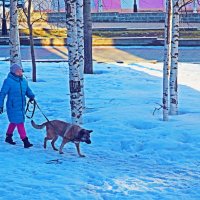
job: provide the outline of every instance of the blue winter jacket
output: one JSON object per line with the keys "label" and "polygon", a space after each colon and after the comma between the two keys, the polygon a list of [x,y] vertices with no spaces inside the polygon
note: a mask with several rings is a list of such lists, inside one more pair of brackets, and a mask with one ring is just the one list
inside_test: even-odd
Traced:
{"label": "blue winter jacket", "polygon": [[4,103],[4,100],[7,94],[7,100],[6,105],[8,118],[11,123],[17,123],[15,124],[22,123],[25,121],[25,114],[26,100],[25,96],[29,97],[30,98],[34,98],[34,95],[30,88],[29,88],[27,80],[22,76],[23,77],[16,76],[15,74],[11,73],[9,73],[7,77],[4,81],[3,85],[0,92],[0,107],[3,107]]}

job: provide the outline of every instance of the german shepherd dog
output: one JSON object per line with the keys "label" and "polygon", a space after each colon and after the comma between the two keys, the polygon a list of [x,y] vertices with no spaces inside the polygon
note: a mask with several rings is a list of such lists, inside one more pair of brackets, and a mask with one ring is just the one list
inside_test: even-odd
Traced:
{"label": "german shepherd dog", "polygon": [[52,140],[51,142],[52,148],[56,151],[58,151],[54,144],[60,135],[63,139],[59,149],[59,153],[63,155],[63,151],[62,150],[65,144],[69,142],[73,142],[75,145],[79,156],[81,157],[85,157],[80,151],[80,142],[84,142],[88,144],[92,143],[91,142],[90,137],[90,133],[94,131],[90,130],[87,130],[80,127],[81,126],[71,124],[63,121],[57,120],[48,121],[40,125],[35,124],[35,123],[32,119],[31,123],[34,128],[39,129],[46,127],[46,136],[44,139],[44,147],[46,150],[47,142],[48,140]]}

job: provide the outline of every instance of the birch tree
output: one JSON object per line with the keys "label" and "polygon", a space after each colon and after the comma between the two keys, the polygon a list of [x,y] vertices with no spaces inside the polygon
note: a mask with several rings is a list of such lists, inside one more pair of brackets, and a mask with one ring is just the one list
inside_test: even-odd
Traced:
{"label": "birch tree", "polygon": [[168,121],[168,93],[169,75],[169,71],[171,59],[171,36],[172,18],[172,0],[167,0],[166,2],[166,6],[165,23],[165,38],[164,53],[164,57],[163,74],[163,119],[164,121]]}
{"label": "birch tree", "polygon": [[98,0],[98,12],[103,12],[103,4],[102,0]]}
{"label": "birch tree", "polygon": [[18,65],[22,66],[21,61],[20,44],[19,36],[18,21],[18,15],[17,4],[17,0],[10,0],[10,34],[9,38],[10,52],[10,63],[11,65],[15,63],[20,64]]}
{"label": "birch tree", "polygon": [[[39,1],[34,0],[34,5],[32,0],[26,0],[22,10],[23,10],[23,18],[25,15],[26,20],[26,24],[28,28],[29,32],[29,36],[30,48],[31,53],[32,69],[32,81],[35,82],[37,81],[37,72],[36,59],[35,55],[34,44],[33,27],[35,23],[39,22],[43,21],[42,22],[46,21],[45,19],[45,15],[42,10],[43,10],[44,2],[39,0]],[[35,6],[37,7],[39,15],[36,16],[38,17],[34,17],[33,6]]]}
{"label": "birch tree", "polygon": [[170,79],[170,113],[171,115],[175,115],[178,114],[178,82],[177,78],[178,72],[178,52],[179,34],[179,0],[174,0],[173,3],[173,9],[172,28],[172,44],[171,49],[172,47],[171,54],[171,60]]}
{"label": "birch tree", "polygon": [[[178,113],[178,62],[178,56],[179,50],[178,46],[179,40],[179,10],[180,10],[187,5],[193,2],[195,0],[169,0],[165,3],[169,3],[172,5],[172,24],[171,29],[169,26],[168,29],[169,33],[171,33],[170,39],[171,43],[171,47],[169,47],[169,48],[171,52],[167,53],[165,49],[165,54],[172,54],[171,55],[171,61],[170,74],[170,114],[173,115],[177,115]],[[163,81],[163,119],[166,120],[168,119],[166,106],[167,106],[166,100],[167,101],[168,101],[168,97],[167,91],[168,93],[167,82],[169,80],[164,78]],[[169,70],[170,69],[166,69],[166,63],[165,63],[163,73],[165,74],[164,76],[166,77],[167,70]],[[165,56],[165,61],[167,63],[167,59],[166,55]],[[171,14],[168,14],[168,18],[171,15]],[[167,28],[164,30],[167,31]],[[166,6],[169,7],[169,5]]]}
{"label": "birch tree", "polygon": [[84,61],[84,73],[87,74],[93,74],[93,63],[92,58],[93,60],[92,51],[92,25],[91,8],[91,1],[89,0],[84,0],[84,5],[83,9],[84,15],[84,56],[85,54]]}
{"label": "birch tree", "polygon": [[193,13],[197,13],[197,0],[194,0],[193,3]]}
{"label": "birch tree", "polygon": [[65,0],[66,17],[67,33],[67,43],[68,53],[69,73],[69,77],[70,95],[71,113],[72,123],[75,124],[81,124],[82,122],[82,117],[83,109],[81,91],[80,71],[78,58],[78,54],[77,33],[76,12],[76,1],[74,0]]}
{"label": "birch tree", "polygon": [[77,26],[77,41],[78,53],[78,57],[79,63],[78,61],[79,67],[80,75],[81,89],[81,93],[82,101],[83,111],[85,108],[84,91],[84,58],[84,27],[83,10],[83,0],[77,0],[76,6]]}

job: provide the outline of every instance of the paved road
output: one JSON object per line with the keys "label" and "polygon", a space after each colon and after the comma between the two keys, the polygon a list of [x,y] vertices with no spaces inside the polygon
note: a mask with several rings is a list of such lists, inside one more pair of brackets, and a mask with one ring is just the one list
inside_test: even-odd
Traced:
{"label": "paved road", "polygon": [[[100,62],[120,62],[131,63],[143,61],[152,61],[156,60],[162,63],[163,59],[163,47],[93,47],[93,60]],[[58,60],[67,60],[67,47],[53,46],[55,47],[35,47],[36,60],[51,60],[49,61]],[[179,61],[183,62],[200,63],[200,47],[180,47]],[[21,46],[22,60],[30,60],[30,50],[28,46]],[[9,46],[0,46],[0,58],[1,60],[6,57],[9,57]]]}

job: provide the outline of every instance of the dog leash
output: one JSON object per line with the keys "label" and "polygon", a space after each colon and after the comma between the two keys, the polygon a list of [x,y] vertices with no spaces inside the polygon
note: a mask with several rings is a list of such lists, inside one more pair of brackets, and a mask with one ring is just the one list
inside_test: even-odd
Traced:
{"label": "dog leash", "polygon": [[[36,101],[34,100],[31,101],[30,98],[29,100],[26,107],[25,112],[26,117],[30,119],[33,118],[35,111],[36,105]],[[32,103],[33,107],[32,111],[30,108]],[[28,116],[27,112],[28,114],[28,112],[32,114],[29,116]]]}
{"label": "dog leash", "polygon": [[[30,100],[30,98],[27,104],[26,111],[25,109],[25,114],[27,118],[32,119],[34,115],[36,107],[37,107],[45,118],[50,124],[54,129],[57,134],[58,134],[58,131],[55,127],[47,117],[41,109],[35,99],[34,100]],[[27,112],[28,114],[28,112],[32,114],[29,116],[28,116]],[[31,111],[30,107],[33,107]],[[31,106],[32,105],[34,106]]]}
{"label": "dog leash", "polygon": [[[26,111],[25,109],[25,114],[27,118],[32,119],[35,113],[35,111],[36,107],[37,107],[48,122],[50,122],[50,121],[47,117],[43,112],[37,103],[35,99],[34,100],[30,100],[30,98],[27,104]],[[33,106],[32,111],[30,108],[32,104],[33,105],[32,108]],[[28,114],[28,112],[32,114],[29,116],[28,116],[27,112]]]}

